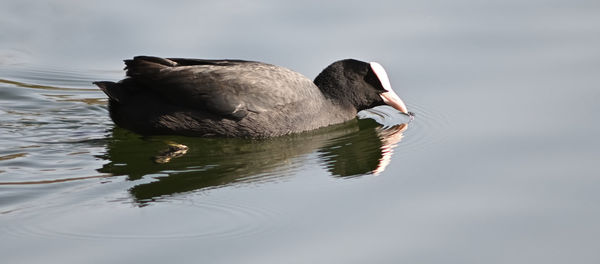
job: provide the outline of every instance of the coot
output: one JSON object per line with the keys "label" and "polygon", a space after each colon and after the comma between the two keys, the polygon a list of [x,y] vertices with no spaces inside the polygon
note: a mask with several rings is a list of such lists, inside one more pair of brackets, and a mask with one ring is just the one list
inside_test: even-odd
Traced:
{"label": "coot", "polygon": [[217,60],[166,58],[139,56],[125,61],[126,78],[116,83],[104,81],[94,82],[109,98],[110,116],[116,125],[143,134],[175,134],[197,136],[246,137],[255,138],[270,137],[302,132],[355,119],[358,111],[386,104],[406,114],[406,106],[392,89],[386,73],[380,64],[373,62],[369,63],[351,59],[340,60],[328,66],[313,81],[298,73],[286,68],[260,62],[237,60]]}

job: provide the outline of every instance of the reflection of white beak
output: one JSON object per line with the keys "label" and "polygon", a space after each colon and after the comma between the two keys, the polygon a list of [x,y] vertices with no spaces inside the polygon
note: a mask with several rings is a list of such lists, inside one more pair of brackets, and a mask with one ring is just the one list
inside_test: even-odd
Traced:
{"label": "reflection of white beak", "polygon": [[393,90],[391,90],[380,94],[380,95],[384,102],[385,103],[400,111],[405,114],[408,114],[408,112],[405,104]]}
{"label": "reflection of white beak", "polygon": [[377,131],[382,141],[381,152],[382,152],[382,156],[376,169],[371,172],[375,175],[377,175],[384,171],[391,161],[393,150],[396,146],[396,144],[400,142],[403,137],[403,132],[407,129],[408,125],[404,123],[388,129],[384,129]]}
{"label": "reflection of white beak", "polygon": [[386,72],[383,67],[379,63],[375,62],[371,62],[370,65],[373,71],[378,78],[382,86],[386,91],[380,95],[384,102],[384,103],[389,105],[400,111],[405,114],[409,114],[408,113],[406,106],[404,103],[391,87],[389,79]]}

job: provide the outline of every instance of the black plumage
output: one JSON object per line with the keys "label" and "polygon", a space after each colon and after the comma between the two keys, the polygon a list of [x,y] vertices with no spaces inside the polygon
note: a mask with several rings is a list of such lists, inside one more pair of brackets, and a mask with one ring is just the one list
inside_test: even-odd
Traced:
{"label": "black plumage", "polygon": [[343,60],[334,63],[322,71],[314,82],[302,75],[286,68],[260,62],[236,60],[169,59],[154,57],[140,56],[125,61],[127,78],[117,82],[94,82],[109,96],[109,108],[111,117],[117,125],[143,134],[177,134],[197,136],[255,137],[269,137],[301,132],[347,121],[354,118],[358,111],[375,106],[385,104],[380,95],[386,91],[368,63],[355,60]]}

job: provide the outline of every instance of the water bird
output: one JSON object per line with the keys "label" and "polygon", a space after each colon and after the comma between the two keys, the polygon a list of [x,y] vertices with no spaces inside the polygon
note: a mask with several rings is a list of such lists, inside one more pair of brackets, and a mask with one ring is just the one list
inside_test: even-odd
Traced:
{"label": "water bird", "polygon": [[326,67],[313,81],[301,74],[283,67],[256,61],[234,60],[215,60],[139,56],[125,60],[126,78],[118,82],[103,81],[93,82],[108,96],[110,117],[116,125],[141,134],[172,134],[207,137],[211,136],[228,137],[263,138],[298,133],[348,121],[355,118],[358,111],[386,104],[405,114],[409,114],[404,103],[392,88],[387,74],[381,64],[350,59],[339,60]]}

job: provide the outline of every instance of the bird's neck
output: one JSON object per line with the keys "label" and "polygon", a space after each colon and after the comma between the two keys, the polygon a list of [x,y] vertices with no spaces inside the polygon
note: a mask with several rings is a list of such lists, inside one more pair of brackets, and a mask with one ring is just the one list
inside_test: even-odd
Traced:
{"label": "bird's neck", "polygon": [[343,78],[336,78],[335,74],[330,72],[324,71],[315,78],[314,83],[320,90],[327,99],[336,104],[342,106],[354,106],[354,103],[352,99],[353,93],[340,88],[347,86],[347,84],[340,83],[339,79],[343,80]]}

